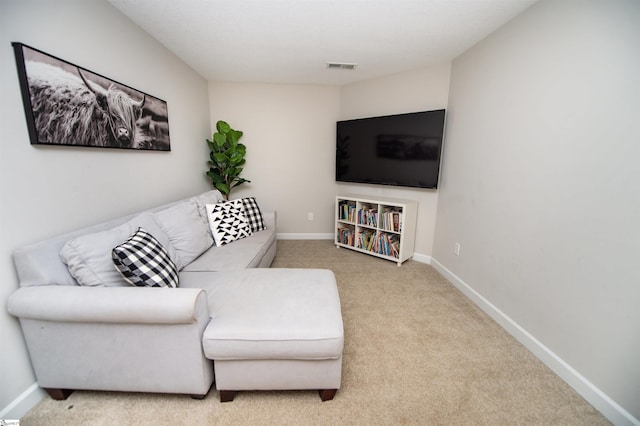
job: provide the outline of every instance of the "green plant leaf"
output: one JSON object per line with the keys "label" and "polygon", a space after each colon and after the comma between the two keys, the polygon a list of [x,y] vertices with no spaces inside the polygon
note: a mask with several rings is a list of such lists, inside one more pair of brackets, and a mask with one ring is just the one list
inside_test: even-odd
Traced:
{"label": "green plant leaf", "polygon": [[223,195],[227,195],[230,193],[230,189],[228,185],[224,183],[216,183],[215,186]]}
{"label": "green plant leaf", "polygon": [[230,125],[224,121],[221,120],[216,123],[216,128],[218,132],[222,133],[226,133],[230,131],[231,129]]}
{"label": "green plant leaf", "polygon": [[210,171],[205,174],[213,181],[211,182],[215,184],[214,185],[217,183],[222,183],[223,181],[222,177],[218,173],[211,171]]}
{"label": "green plant leaf", "polygon": [[232,145],[236,145],[241,137],[242,137],[243,133],[242,131],[239,131],[231,129],[227,132],[228,139]]}
{"label": "green plant leaf", "polygon": [[237,186],[243,183],[251,182],[250,180],[244,179],[240,178],[242,179],[238,179],[234,184],[232,184],[230,189],[232,189]]}
{"label": "green plant leaf", "polygon": [[230,158],[236,151],[237,150],[233,147],[235,146],[229,146],[223,151],[228,158]]}
{"label": "green plant leaf", "polygon": [[241,154],[237,152],[235,152],[229,157],[229,161],[231,165],[239,165],[243,160],[244,162],[244,156]]}
{"label": "green plant leaf", "polygon": [[227,142],[227,138],[225,134],[221,133],[215,133],[214,135],[213,133],[213,138],[218,149],[223,147],[225,146]]}
{"label": "green plant leaf", "polygon": [[219,164],[221,165],[223,164],[225,165],[229,163],[231,159],[230,158],[226,153],[214,153],[214,161]]}

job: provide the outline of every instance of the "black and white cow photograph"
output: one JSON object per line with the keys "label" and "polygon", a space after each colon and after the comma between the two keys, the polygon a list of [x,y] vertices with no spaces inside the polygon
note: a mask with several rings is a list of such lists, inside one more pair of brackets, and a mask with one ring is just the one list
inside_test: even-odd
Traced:
{"label": "black and white cow photograph", "polygon": [[41,144],[170,151],[170,145],[167,104],[162,100],[20,43],[13,43],[31,143],[35,145]]}

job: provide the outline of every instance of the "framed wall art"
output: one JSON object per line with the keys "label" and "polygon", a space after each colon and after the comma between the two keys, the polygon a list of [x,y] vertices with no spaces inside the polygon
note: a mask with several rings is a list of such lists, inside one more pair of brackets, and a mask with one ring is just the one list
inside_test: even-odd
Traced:
{"label": "framed wall art", "polygon": [[14,42],[13,44],[26,119],[32,145],[58,145],[148,150],[171,151],[170,143],[167,105],[164,101],[21,43]]}

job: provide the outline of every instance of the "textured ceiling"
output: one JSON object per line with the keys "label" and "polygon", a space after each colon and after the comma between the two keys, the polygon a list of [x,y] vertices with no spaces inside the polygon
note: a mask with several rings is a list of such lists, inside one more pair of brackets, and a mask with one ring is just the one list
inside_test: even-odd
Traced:
{"label": "textured ceiling", "polygon": [[[450,61],[530,6],[538,0],[108,0],[119,10],[208,80],[247,82],[342,85]],[[357,63],[356,70],[327,69],[327,62]]]}

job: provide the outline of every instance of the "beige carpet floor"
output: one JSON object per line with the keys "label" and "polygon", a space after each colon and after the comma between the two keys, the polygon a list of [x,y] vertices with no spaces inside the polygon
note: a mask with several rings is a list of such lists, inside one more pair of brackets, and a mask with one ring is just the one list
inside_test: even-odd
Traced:
{"label": "beige carpet floor", "polygon": [[333,246],[331,241],[285,241],[279,241],[279,249],[273,267],[327,268],[335,271],[341,297],[345,334],[342,387],[333,401],[321,402],[316,392],[302,391],[243,392],[238,394],[233,402],[221,404],[214,387],[203,401],[179,395],[75,391],[66,401],[54,401],[47,397],[21,419],[21,425],[182,425],[220,424],[225,425],[333,425],[337,424],[502,425],[526,424],[549,425],[596,425],[609,424],[604,417],[512,337],[428,265],[408,260],[400,268],[394,263]]}

